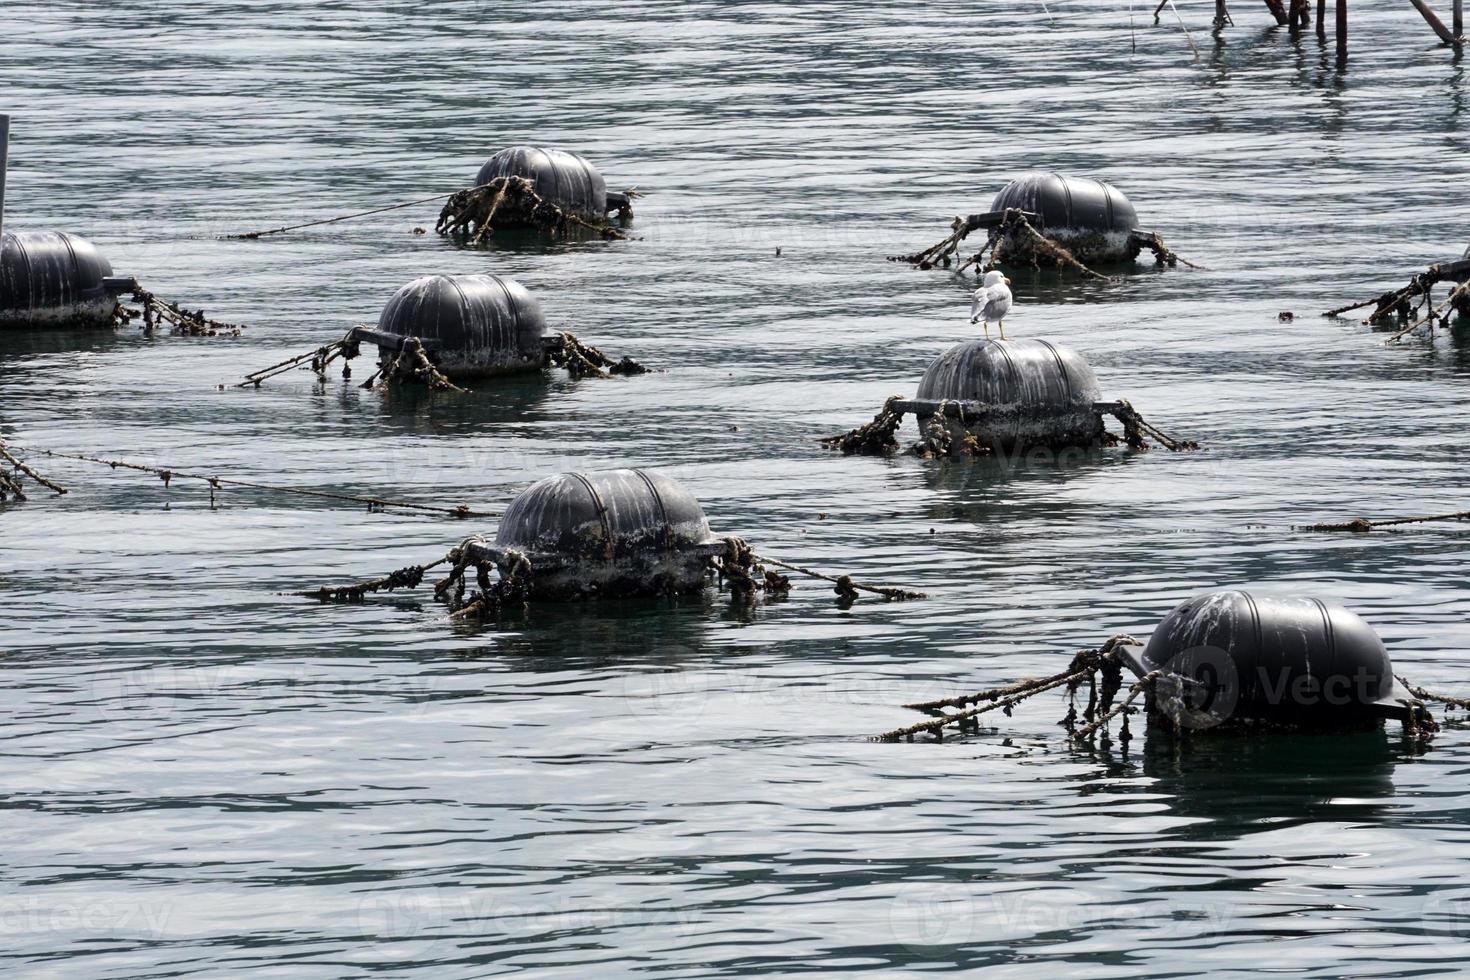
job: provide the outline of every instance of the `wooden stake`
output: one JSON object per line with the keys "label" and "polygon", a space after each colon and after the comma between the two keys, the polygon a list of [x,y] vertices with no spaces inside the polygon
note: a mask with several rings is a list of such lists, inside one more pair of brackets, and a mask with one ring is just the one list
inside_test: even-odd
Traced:
{"label": "wooden stake", "polygon": [[1462,43],[1464,38],[1464,32],[1462,0],[1453,0],[1452,28],[1456,39],[1456,44]]}
{"label": "wooden stake", "polygon": [[1340,63],[1346,61],[1348,56],[1348,19],[1347,0],[1336,0],[1336,36],[1337,58]]}
{"label": "wooden stake", "polygon": [[1280,0],[1265,0],[1266,4],[1279,26],[1286,26],[1289,22],[1289,18],[1285,8]]}
{"label": "wooden stake", "polygon": [[1425,0],[1409,0],[1421,14],[1429,25],[1444,43],[1452,45],[1456,43],[1456,36],[1451,32],[1428,6]]}
{"label": "wooden stake", "polygon": [[1325,41],[1326,35],[1326,0],[1317,0],[1317,34],[1319,38]]}
{"label": "wooden stake", "polygon": [[[1226,3],[1226,0],[1215,0],[1215,11],[1214,26],[1221,29],[1231,23]],[[1456,0],[1457,5],[1460,0]]]}

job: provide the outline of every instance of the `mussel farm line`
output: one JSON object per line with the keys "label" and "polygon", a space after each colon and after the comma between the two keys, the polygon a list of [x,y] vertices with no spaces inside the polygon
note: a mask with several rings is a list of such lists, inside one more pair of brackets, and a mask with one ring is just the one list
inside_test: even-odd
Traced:
{"label": "mussel farm line", "polygon": [[[1470,702],[1411,685],[1395,674],[1383,642],[1366,622],[1341,606],[1311,598],[1286,598],[1227,591],[1198,596],[1177,605],[1154,630],[1146,644],[1122,633],[1096,648],[1077,651],[1066,668],[1054,674],[954,697],[903,706],[932,715],[932,720],[889,730],[872,740],[894,742],[928,734],[942,741],[946,730],[979,731],[980,716],[1000,709],[1009,717],[1017,705],[1048,690],[1064,689],[1068,708],[1060,723],[1073,743],[1110,742],[1109,724],[1120,719],[1119,739],[1126,745],[1134,702],[1142,697],[1148,718],[1176,736],[1210,733],[1222,736],[1276,730],[1328,733],[1364,730],[1387,719],[1400,721],[1411,743],[1426,743],[1439,727],[1423,702],[1434,701],[1453,707],[1470,707]],[[1137,679],[1124,691],[1125,670]],[[1085,686],[1088,698],[1079,710],[1078,698]]]}
{"label": "mussel farm line", "polygon": [[59,495],[67,494],[68,490],[41,475],[13,454],[34,455],[104,465],[113,470],[123,469],[155,475],[168,489],[175,480],[204,483],[208,488],[211,507],[215,506],[217,493],[228,488],[255,490],[365,505],[369,513],[384,512],[391,509],[443,515],[459,519],[497,517],[496,513],[474,510],[465,505],[430,504],[299,487],[284,486],[215,475],[194,473],[178,469],[151,465],[122,459],[44,449],[30,449],[9,445],[0,438],[0,460],[13,466],[9,475],[0,470],[0,502],[4,502],[7,495],[19,501],[28,500],[21,485],[21,475],[27,476]]}
{"label": "mussel farm line", "polygon": [[633,469],[559,474],[532,485],[508,504],[493,543],[473,535],[432,563],[403,567],[378,578],[343,586],[325,586],[293,594],[322,601],[359,602],[372,593],[416,588],[430,569],[447,565],[450,573],[434,584],[434,597],[447,605],[453,617],[491,620],[534,602],[559,602],[588,599],[675,596],[700,591],[712,576],[739,601],[752,602],[758,593],[777,599],[789,593],[790,580],[767,565],[832,581],[839,605],[846,609],[865,591],[893,602],[926,598],[922,592],[860,584],[848,576],[832,576],[759,555],[739,537],[715,538],[700,503],[676,482],[656,472]]}
{"label": "mussel farm line", "polygon": [[436,233],[472,245],[482,244],[494,230],[528,229],[563,237],[583,231],[607,239],[625,240],[629,237],[621,226],[633,218],[632,202],[642,195],[635,187],[621,192],[607,191],[604,177],[592,163],[575,152],[518,145],[495,153],[481,168],[472,187],[419,199],[277,228],[220,236],[225,239],[254,239],[409,208],[436,201],[445,201],[436,223]]}
{"label": "mussel farm line", "polygon": [[[1382,294],[1375,298],[1343,306],[1325,312],[1323,316],[1332,317],[1370,307],[1374,308],[1362,322],[1366,325],[1382,324],[1394,321],[1401,327],[1386,343],[1394,343],[1423,326],[1428,326],[1432,338],[1435,327],[1448,328],[1453,316],[1470,317],[1470,246],[1460,259],[1431,265],[1424,272],[1414,275],[1406,286]],[[1433,300],[1433,288],[1442,282],[1453,284],[1444,300],[1437,305]]]}
{"label": "mussel farm line", "polygon": [[1196,442],[1174,439],[1150,424],[1125,400],[1103,402],[1097,380],[1088,362],[1072,349],[1042,340],[986,340],[964,342],[939,355],[926,370],[915,398],[889,397],[872,421],[851,431],[821,439],[823,445],[847,454],[885,454],[899,451],[896,435],[906,413],[916,416],[921,439],[906,452],[925,458],[968,455],[986,457],[1037,449],[1056,450],[1118,444],[1119,439],[1104,428],[1103,415],[1113,415],[1124,427],[1123,441],[1132,449],[1147,449],[1151,438],[1172,451],[1199,449]]}
{"label": "mussel farm line", "polygon": [[[140,319],[142,331],[149,336],[165,326],[175,335],[200,336],[239,335],[241,326],[211,320],[201,310],[192,311],[161,299],[128,276],[114,276],[111,264],[91,242],[66,232],[5,232],[3,226],[10,117],[0,113],[0,330],[102,329],[119,327]],[[124,305],[120,297],[129,297],[140,306],[135,310]]]}
{"label": "mussel farm line", "polygon": [[456,381],[539,371],[549,367],[563,367],[576,378],[645,374],[648,369],[628,356],[616,361],[568,332],[551,332],[540,305],[532,293],[513,278],[489,275],[425,276],[403,285],[385,305],[375,327],[355,326],[339,340],[247,375],[236,387],[258,387],[267,379],[308,365],[324,381],[328,365],[341,358],[344,378],[351,378],[350,360],[359,356],[362,341],[373,343],[379,349],[378,370],[360,387],[369,388],[396,383],[422,384],[435,389],[464,390]]}
{"label": "mussel farm line", "polygon": [[[1123,193],[1103,180],[1069,177],[1054,173],[1030,173],[1011,181],[994,197],[989,211],[953,219],[949,236],[916,253],[889,257],[925,269],[957,265],[956,273],[975,267],[978,274],[999,266],[1070,269],[1094,280],[1108,279],[1089,266],[1133,262],[1145,247],[1153,252],[1158,266],[1192,265],[1167,248],[1157,232],[1139,230],[1136,209]],[[972,232],[986,228],[988,237],[979,250],[966,259],[958,255],[960,246]]]}

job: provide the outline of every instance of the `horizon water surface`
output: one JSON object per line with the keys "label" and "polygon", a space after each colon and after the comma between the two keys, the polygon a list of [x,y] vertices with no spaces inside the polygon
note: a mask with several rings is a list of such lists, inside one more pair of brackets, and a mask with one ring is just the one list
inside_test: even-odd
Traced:
{"label": "horizon water surface", "polygon": [[[1209,3],[1179,3],[1200,61],[1176,25],[1120,3],[861,3],[159,2],[13,2],[0,15],[0,110],[14,113],[4,227],[75,231],[158,294],[248,327],[240,338],[143,338],[135,332],[0,335],[0,435],[18,446],[109,455],[254,481],[500,510],[526,484],[560,470],[638,465],[667,471],[702,500],[713,527],[785,560],[929,592],[928,601],[838,608],[826,584],[796,578],[790,599],[740,611],[715,592],[679,601],[540,606],[498,625],[453,624],[423,590],[333,607],[281,594],[430,560],[492,522],[385,513],[262,492],[222,492],[84,464],[44,461],[71,493],[0,506],[0,652],[7,675],[0,725],[0,964],[24,977],[680,976],[988,973],[1017,978],[1232,975],[1417,977],[1461,972],[1470,922],[1470,733],[1451,724],[1420,754],[1397,734],[1173,742],[1155,732],[1098,752],[1065,745],[1059,697],[1041,696],[982,734],[935,744],[870,744],[866,736],[915,720],[900,704],[1056,671],[1074,651],[1124,631],[1143,636],[1177,601],[1219,586],[1338,599],[1366,617],[1414,682],[1463,693],[1470,593],[1461,525],[1339,536],[1293,532],[1294,524],[1463,510],[1470,332],[1383,346],[1384,334],[1319,311],[1382,291],[1466,248],[1467,71],[1404,3],[1354,3],[1352,59],[1342,72],[1311,32],[1294,40],[1248,3],[1216,37]],[[1063,342],[1088,356],[1107,396],[1128,398],[1160,428],[1204,443],[1203,453],[1100,451],[1068,466],[839,457],[815,440],[865,421],[947,347],[967,337],[970,281],[884,261],[933,242],[1016,173],[1040,168],[1107,178],[1197,271],[1137,268],[1105,284],[1017,273],[1009,334]],[[455,395],[369,391],[299,371],[245,392],[228,383],[370,320],[401,283],[430,272],[510,274],[538,293],[552,326],[662,370],[626,380],[527,379]],[[251,242],[217,238],[465,187],[493,150],[516,141],[578,148],[615,187],[641,187],[634,240],[455,247],[432,234],[433,204]]]}

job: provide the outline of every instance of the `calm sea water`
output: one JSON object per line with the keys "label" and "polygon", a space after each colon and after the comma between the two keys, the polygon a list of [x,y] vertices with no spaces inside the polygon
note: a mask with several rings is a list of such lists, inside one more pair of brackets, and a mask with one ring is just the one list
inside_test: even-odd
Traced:
{"label": "calm sea water", "polygon": [[[768,554],[931,592],[929,602],[836,608],[826,585],[800,580],[789,601],[735,613],[722,598],[538,608],[498,628],[452,624],[423,593],[326,608],[279,594],[435,558],[484,523],[376,513],[280,495],[228,492],[214,509],[197,487],[82,464],[48,463],[72,493],[1,508],[0,959],[17,976],[731,976],[860,973],[899,977],[979,970],[1025,978],[1239,974],[1422,976],[1458,970],[1470,931],[1470,737],[1451,727],[1421,756],[1395,734],[1173,745],[1153,734],[1102,754],[1068,749],[1048,695],[981,736],[938,744],[872,745],[864,736],[913,720],[898,704],[1055,670],[1072,651],[1124,630],[1143,635],[1176,601],[1219,585],[1340,599],[1369,618],[1412,680],[1463,693],[1470,599],[1463,532],[1451,524],[1357,537],[1294,534],[1292,523],[1462,510],[1470,334],[1383,348],[1381,334],[1316,312],[1388,287],[1466,246],[1467,72],[1403,3],[1354,3],[1354,58],[1342,74],[1311,34],[1294,42],[1248,3],[1217,41],[1206,2],[1180,3],[1201,60],[1172,21],[1121,3],[924,3],[120,3],[21,2],[3,10],[0,107],[15,113],[6,227],[74,230],[155,291],[250,326],[240,339],[142,338],[134,334],[0,336],[0,433],[23,445],[104,453],[247,479],[498,509],[531,480],[567,469],[638,465],[665,469],[701,497],[717,532],[742,534]],[[1036,166],[1114,180],[1177,251],[1211,271],[1137,272],[1105,286],[1018,275],[1012,333],[1069,343],[1091,358],[1108,396],[1129,398],[1162,428],[1206,443],[1204,454],[1105,452],[1072,467],[839,458],[814,440],[863,421],[969,328],[967,283],[883,261],[938,239],[953,214],[981,209],[1006,177]],[[424,273],[515,275],[538,293],[554,325],[667,370],[626,381],[529,380],[453,397],[370,393],[300,372],[249,392],[215,387],[372,319],[397,286]],[[613,187],[642,187],[636,241],[456,249],[432,236],[433,204],[251,243],[211,238],[465,187],[489,152],[517,140],[578,148],[599,162]]]}

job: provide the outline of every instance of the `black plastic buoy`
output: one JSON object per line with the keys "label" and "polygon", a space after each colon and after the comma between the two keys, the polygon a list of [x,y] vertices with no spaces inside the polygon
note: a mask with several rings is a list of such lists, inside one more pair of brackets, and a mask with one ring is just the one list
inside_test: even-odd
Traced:
{"label": "black plastic buoy", "polygon": [[508,148],[495,153],[481,168],[476,180],[477,185],[484,185],[499,177],[519,176],[531,181],[538,196],[567,212],[589,221],[602,221],[608,213],[629,206],[628,194],[608,193],[604,177],[594,165],[581,155],[571,151],[522,145]]}
{"label": "black plastic buoy", "polygon": [[103,328],[113,326],[117,295],[111,285],[112,267],[91,242],[63,232],[7,232],[0,236],[0,329]]}
{"label": "black plastic buoy", "polygon": [[1174,713],[1151,697],[1150,710],[1180,715],[1183,726],[1195,729],[1263,725],[1324,729],[1361,727],[1385,718],[1405,720],[1423,708],[1398,682],[1382,640],[1362,618],[1338,604],[1317,599],[1258,596],[1242,591],[1222,591],[1192,598],[1178,605],[1164,618],[1145,645],[1120,647],[1126,663],[1141,677],[1155,671],[1163,671],[1163,679],[1182,678]]}
{"label": "black plastic buoy", "polygon": [[407,338],[418,337],[439,370],[450,378],[470,378],[539,370],[547,360],[543,338],[548,326],[538,300],[521,284],[507,277],[484,274],[451,276],[433,275],[416,279],[397,290],[381,311],[376,330],[361,330],[357,333],[380,347],[380,363],[387,364]]}
{"label": "black plastic buoy", "polygon": [[[971,434],[981,446],[995,451],[1034,446],[1057,448],[1093,445],[1103,439],[1104,423],[1096,407],[1101,398],[1098,380],[1084,358],[1074,350],[1043,340],[979,340],[958,344],[938,356],[927,369],[918,386],[914,409],[922,432],[934,415],[932,403],[942,401],[982,403],[987,410],[964,417],[945,416],[953,438],[962,439]],[[931,403],[928,413],[923,410],[922,402]]]}
{"label": "black plastic buoy", "polygon": [[494,548],[502,553],[510,549],[526,554],[533,567],[532,596],[544,599],[649,596],[696,591],[705,583],[709,557],[716,550],[707,519],[698,501],[678,483],[661,474],[634,468],[586,473],[565,473],[535,482],[510,503],[500,523]]}
{"label": "black plastic buoy", "polygon": [[111,265],[91,242],[63,232],[4,232],[5,176],[8,154],[9,116],[0,113],[0,329],[100,328],[113,326],[117,294],[135,285],[131,279],[113,279]]}
{"label": "black plastic buoy", "polygon": [[[1126,196],[1115,187],[1101,180],[1065,176],[1055,173],[1037,172],[1026,174],[1009,182],[994,198],[990,211],[1002,213],[1011,207],[1026,212],[1033,227],[1048,238],[1068,249],[1079,261],[1089,265],[1130,261],[1138,255],[1140,248],[1132,233],[1139,227],[1137,212]],[[1006,253],[1025,249],[1025,243],[1001,242],[994,260],[1003,263],[1007,261]]]}

